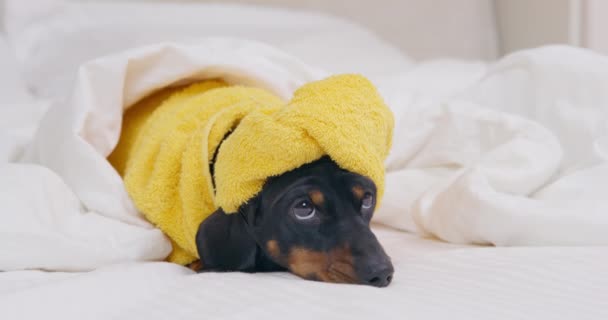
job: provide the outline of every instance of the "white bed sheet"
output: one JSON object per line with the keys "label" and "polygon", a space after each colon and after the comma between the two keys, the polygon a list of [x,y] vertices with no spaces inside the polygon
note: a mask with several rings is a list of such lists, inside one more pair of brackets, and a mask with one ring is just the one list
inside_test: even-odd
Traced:
{"label": "white bed sheet", "polygon": [[287,273],[252,274],[232,273],[209,273],[195,274],[185,268],[166,263],[141,263],[110,266],[87,273],[47,273],[39,271],[20,271],[0,274],[0,308],[4,319],[158,319],[444,319],[607,319],[608,311],[605,301],[608,296],[608,278],[604,277],[608,268],[608,258],[604,249],[591,247],[511,248],[476,247],[452,245],[376,226],[375,231],[393,260],[396,269],[393,284],[383,289],[361,286],[328,284],[302,280]]}

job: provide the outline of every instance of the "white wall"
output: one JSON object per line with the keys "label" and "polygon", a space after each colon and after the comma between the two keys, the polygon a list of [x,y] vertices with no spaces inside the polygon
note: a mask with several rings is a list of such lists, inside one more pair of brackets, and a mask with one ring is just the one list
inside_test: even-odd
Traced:
{"label": "white wall", "polygon": [[500,53],[504,54],[520,49],[549,44],[566,44],[588,48],[608,55],[608,1],[604,0],[495,0],[496,6]]}
{"label": "white wall", "polygon": [[604,0],[587,0],[583,2],[582,23],[582,45],[605,54],[608,54],[608,1]]}
{"label": "white wall", "polygon": [[571,39],[570,31],[571,15],[570,11],[571,7],[570,4],[571,0],[496,0],[497,22],[499,32],[500,50],[502,54],[525,48],[534,47],[545,44],[554,43],[571,43],[576,39]]}
{"label": "white wall", "polygon": [[4,29],[4,20],[3,22],[4,16],[4,1],[2,0],[0,0],[0,31],[1,33]]}

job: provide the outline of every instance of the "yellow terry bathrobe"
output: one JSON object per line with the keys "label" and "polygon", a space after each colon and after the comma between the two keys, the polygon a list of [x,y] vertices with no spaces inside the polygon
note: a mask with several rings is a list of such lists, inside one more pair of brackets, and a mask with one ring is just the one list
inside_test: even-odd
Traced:
{"label": "yellow terry bathrobe", "polygon": [[[234,213],[243,204],[260,192],[267,178],[284,173],[328,155],[342,168],[368,177],[377,185],[379,202],[384,188],[384,162],[391,146],[394,117],[372,84],[360,75],[339,75],[304,85],[295,92],[291,101],[287,102],[264,90],[251,87],[235,86],[216,80],[207,80],[186,86],[161,90],[133,105],[125,112],[119,143],[108,159],[123,178],[126,189],[138,210],[165,233],[172,242],[173,250],[168,260],[182,265],[198,259],[195,237],[201,222],[220,207],[227,213]],[[215,188],[209,167],[218,148],[214,167]]]}

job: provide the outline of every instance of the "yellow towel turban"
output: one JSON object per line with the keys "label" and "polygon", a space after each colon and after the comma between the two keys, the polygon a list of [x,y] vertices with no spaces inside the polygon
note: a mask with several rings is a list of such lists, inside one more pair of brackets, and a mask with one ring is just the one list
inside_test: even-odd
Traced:
{"label": "yellow towel turban", "polygon": [[[171,239],[174,249],[168,260],[182,264],[190,263],[198,257],[195,239],[199,224],[219,207],[228,213],[236,212],[239,207],[260,192],[266,180],[328,155],[342,168],[371,178],[378,187],[378,202],[384,191],[384,161],[392,144],[393,116],[371,83],[360,75],[339,75],[305,85],[296,91],[291,101],[286,104],[277,97],[261,89],[228,85],[220,81],[205,81],[182,88],[162,90],[134,105],[125,113],[120,141],[109,160],[124,178],[126,189],[139,210]],[[218,147],[214,178],[216,185],[214,190],[209,165]]]}

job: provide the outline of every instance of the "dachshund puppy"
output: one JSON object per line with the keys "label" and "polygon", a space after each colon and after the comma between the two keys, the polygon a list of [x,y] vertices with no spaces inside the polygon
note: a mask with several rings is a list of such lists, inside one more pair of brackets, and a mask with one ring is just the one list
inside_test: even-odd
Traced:
{"label": "dachshund puppy", "polygon": [[391,261],[370,229],[370,223],[376,204],[376,186],[369,178],[340,169],[328,156],[268,180],[263,189],[257,196],[239,208],[238,212],[231,214],[218,210],[202,222],[197,233],[196,243],[203,270],[257,272],[287,270],[305,279],[329,282],[362,284],[380,287],[388,286],[392,279],[394,270]]}

